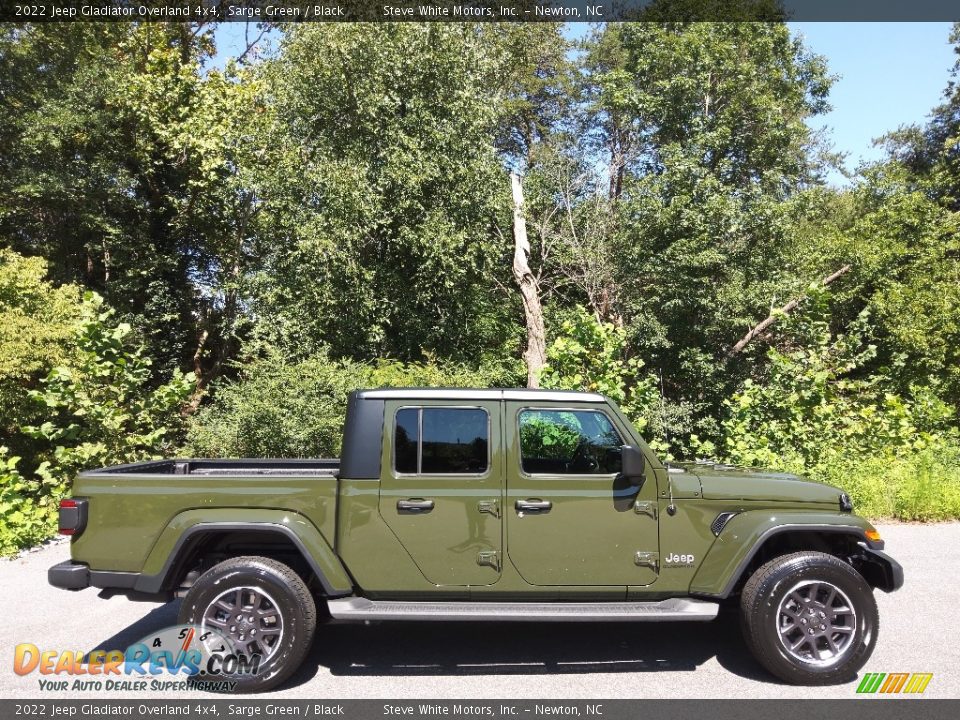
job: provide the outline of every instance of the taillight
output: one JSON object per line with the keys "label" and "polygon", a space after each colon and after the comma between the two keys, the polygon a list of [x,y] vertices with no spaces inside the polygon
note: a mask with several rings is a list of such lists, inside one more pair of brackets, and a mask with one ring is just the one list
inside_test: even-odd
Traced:
{"label": "taillight", "polygon": [[87,517],[87,499],[70,498],[61,500],[59,504],[59,533],[63,535],[72,536],[81,534],[85,528]]}

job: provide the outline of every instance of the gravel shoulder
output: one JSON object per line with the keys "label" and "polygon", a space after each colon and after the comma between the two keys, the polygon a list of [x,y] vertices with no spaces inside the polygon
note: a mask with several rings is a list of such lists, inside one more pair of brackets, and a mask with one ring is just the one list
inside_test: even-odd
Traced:
{"label": "gravel shoulder", "polygon": [[[763,672],[744,648],[735,616],[722,615],[713,623],[483,624],[450,623],[332,624],[320,627],[314,648],[299,672],[269,698],[581,698],[854,698],[857,682],[814,690],[783,685]],[[121,596],[102,600],[92,588],[73,594],[47,585],[46,568],[69,557],[69,545],[61,541],[0,563],[0,584],[14,604],[0,630],[0,698],[103,698],[105,692],[40,692],[37,673],[21,677],[12,672],[15,645],[30,642],[43,649],[88,651],[122,648],[176,621],[177,604],[135,603]],[[953,607],[960,595],[960,575],[956,570],[960,522],[925,525],[895,524],[879,526],[889,553],[905,567],[905,586],[895,594],[877,593],[881,624],[878,646],[864,672],[933,672],[925,697],[960,698]],[[109,698],[156,698],[156,692],[106,694]],[[199,697],[204,693],[182,693],[174,697]]]}

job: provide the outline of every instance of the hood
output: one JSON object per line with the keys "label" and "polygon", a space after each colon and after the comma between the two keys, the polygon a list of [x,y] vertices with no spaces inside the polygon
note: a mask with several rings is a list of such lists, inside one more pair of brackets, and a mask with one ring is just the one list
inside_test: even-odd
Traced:
{"label": "hood", "polygon": [[699,478],[702,489],[702,498],[710,500],[755,500],[775,502],[839,504],[842,491],[835,487],[807,480],[796,474],[753,468],[744,468],[727,465],[700,463],[672,463],[671,466],[680,467]]}

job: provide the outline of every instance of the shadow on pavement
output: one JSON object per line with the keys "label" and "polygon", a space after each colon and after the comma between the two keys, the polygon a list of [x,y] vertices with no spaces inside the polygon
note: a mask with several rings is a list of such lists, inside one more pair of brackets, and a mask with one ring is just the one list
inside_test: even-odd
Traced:
{"label": "shadow on pavement", "polygon": [[283,687],[293,687],[308,682],[323,665],[335,676],[519,675],[660,672],[691,672],[714,656],[723,668],[742,677],[767,682],[776,682],[758,666],[744,645],[736,618],[722,617],[710,623],[436,623],[329,624],[318,628],[317,640],[303,667]]}
{"label": "shadow on pavement", "polygon": [[[752,658],[745,646],[735,613],[721,613],[717,620],[707,623],[646,623],[642,622],[580,623],[461,623],[457,622],[329,623],[319,625],[313,648],[300,669],[281,687],[290,688],[305,684],[315,677],[321,667],[327,667],[333,676],[455,676],[667,672],[691,672],[711,658],[732,674],[762,682],[775,683]],[[138,621],[96,645],[92,650],[122,649],[156,631],[176,623],[179,600],[155,608]]]}
{"label": "shadow on pavement", "polygon": [[98,643],[88,651],[84,660],[88,662],[90,653],[99,650],[124,650],[132,644],[157,631],[176,624],[180,601],[176,600],[159,606],[153,609],[137,621],[110,637]]}

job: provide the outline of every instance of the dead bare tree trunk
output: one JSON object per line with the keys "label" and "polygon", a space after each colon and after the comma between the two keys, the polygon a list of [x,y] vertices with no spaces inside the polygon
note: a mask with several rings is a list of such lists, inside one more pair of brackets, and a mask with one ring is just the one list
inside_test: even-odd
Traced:
{"label": "dead bare tree trunk", "polygon": [[519,287],[523,302],[527,332],[527,346],[523,356],[528,372],[527,387],[536,389],[539,385],[539,374],[546,362],[546,346],[544,320],[537,281],[529,266],[530,245],[527,236],[525,219],[523,213],[523,193],[519,174],[511,173],[511,178],[514,209],[514,220],[513,224],[514,240],[513,275]]}
{"label": "dead bare tree trunk", "polygon": [[[728,356],[732,356],[737,354],[758,335],[764,331],[780,317],[793,311],[800,303],[804,299],[801,297],[792,300],[783,306],[776,312],[771,314],[761,322],[755,326],[728,351]],[[823,286],[827,286],[850,270],[851,265],[845,265],[835,272],[822,280]]]}

